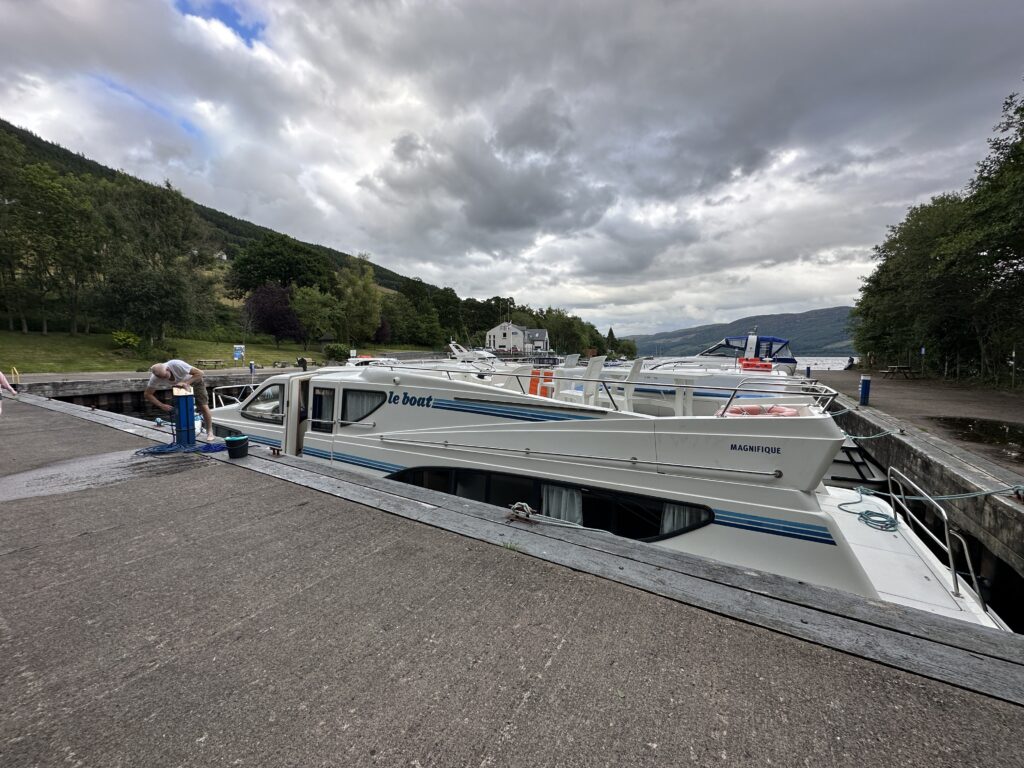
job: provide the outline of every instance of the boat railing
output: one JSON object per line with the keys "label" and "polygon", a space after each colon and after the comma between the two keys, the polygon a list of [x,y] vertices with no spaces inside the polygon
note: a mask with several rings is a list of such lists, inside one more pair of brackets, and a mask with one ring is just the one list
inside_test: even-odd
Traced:
{"label": "boat railing", "polygon": [[[825,385],[803,379],[791,382],[780,382],[776,379],[768,380],[764,377],[746,377],[733,386],[712,385],[703,383],[689,383],[653,382],[620,378],[613,379],[580,377],[564,378],[558,377],[556,368],[554,381],[593,382],[602,390],[614,410],[622,410],[616,402],[611,388],[621,389],[626,387],[641,388],[654,386],[682,396],[695,391],[721,393],[727,397],[726,404],[716,413],[720,417],[725,416],[728,409],[738,396],[752,394],[783,397],[793,396],[811,400],[813,404],[827,411],[832,402],[839,396],[837,391]],[[517,375],[517,379],[524,377],[529,380],[531,376]]]}
{"label": "boat railing", "polygon": [[[742,379],[732,392],[719,415],[724,416],[738,395],[750,393],[780,395],[795,395],[812,399],[814,404],[826,411],[839,394],[836,390],[823,384],[804,379],[781,383],[783,389],[779,389],[779,383],[773,381],[771,388],[767,388],[767,383],[764,378],[755,376]],[[702,387],[702,389],[717,389],[714,387]]]}
{"label": "boat railing", "polygon": [[594,395],[590,404],[597,405],[599,400],[605,399],[613,411],[624,411],[619,402],[629,402],[624,391],[617,395],[613,390],[649,388],[653,386],[672,393],[679,400],[696,391],[720,393],[726,400],[725,406],[717,412],[719,417],[724,416],[728,408],[738,396],[754,394],[781,397],[793,396],[826,410],[839,395],[836,390],[818,382],[806,379],[780,380],[781,377],[746,376],[733,386],[714,385],[691,381],[683,383],[645,381],[641,379],[592,377],[572,375],[559,375],[564,369],[537,369],[530,372],[506,371],[496,368],[479,369],[427,367],[389,364],[380,364],[376,367],[442,376],[450,380],[495,378],[515,380],[520,394],[543,394],[558,399],[557,387],[570,383],[574,385],[594,384]]}
{"label": "boat railing", "polygon": [[[953,539],[958,540],[966,562],[968,573],[972,582],[974,595],[984,611],[988,614],[988,608],[981,592],[967,543],[960,533],[950,526],[948,515],[942,505],[923,490],[898,469],[890,467],[888,474],[889,495],[894,510],[903,516],[915,531],[922,531],[945,554],[952,581],[952,594],[957,597],[962,597],[951,543]],[[932,511],[942,523],[941,537],[936,535],[913,511],[908,502],[913,499],[922,502],[928,510]]]}
{"label": "boat railing", "polygon": [[232,405],[240,403],[254,392],[256,387],[255,383],[240,385],[225,385],[213,388],[210,393],[210,397],[213,407],[221,407],[227,405]]}

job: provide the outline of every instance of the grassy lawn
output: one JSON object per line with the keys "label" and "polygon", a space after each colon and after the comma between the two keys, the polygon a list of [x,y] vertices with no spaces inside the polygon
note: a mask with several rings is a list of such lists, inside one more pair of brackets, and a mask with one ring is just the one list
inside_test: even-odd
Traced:
{"label": "grassy lawn", "polygon": [[[98,334],[71,336],[65,333],[52,333],[45,336],[39,333],[22,334],[0,331],[0,369],[9,374],[12,367],[23,374],[38,373],[104,371],[133,371],[144,370],[154,363],[162,360],[128,356],[115,350],[110,334]],[[246,343],[246,358],[242,365],[247,365],[250,359],[268,368],[276,360],[283,360],[293,363],[297,357],[304,356],[323,363],[323,356],[319,348],[304,352],[301,345],[282,342],[279,349],[273,344],[258,344]],[[213,359],[232,360],[233,345],[229,343],[200,341],[188,339],[170,339],[168,343],[175,351],[174,356],[195,364],[198,359]],[[359,349],[360,354],[377,354],[373,349]]]}

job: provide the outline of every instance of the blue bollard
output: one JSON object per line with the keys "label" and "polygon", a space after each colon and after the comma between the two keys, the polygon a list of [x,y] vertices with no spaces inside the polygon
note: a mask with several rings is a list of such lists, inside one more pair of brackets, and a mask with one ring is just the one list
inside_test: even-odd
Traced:
{"label": "blue bollard", "polygon": [[196,445],[196,432],[193,394],[178,394],[179,390],[175,389],[174,399],[176,412],[176,443],[180,446],[189,447]]}
{"label": "blue bollard", "polygon": [[871,376],[867,374],[862,374],[860,378],[860,393],[859,404],[866,407],[869,403],[869,399],[871,380]]}
{"label": "blue bollard", "polygon": [[810,379],[811,377],[811,366],[807,365],[809,366],[806,366],[806,371],[805,378]]}

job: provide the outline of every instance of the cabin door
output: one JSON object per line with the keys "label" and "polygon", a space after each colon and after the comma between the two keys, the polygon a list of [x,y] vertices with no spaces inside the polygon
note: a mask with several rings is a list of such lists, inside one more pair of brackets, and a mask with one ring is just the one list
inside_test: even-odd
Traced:
{"label": "cabin door", "polygon": [[285,401],[285,435],[283,450],[287,455],[302,455],[304,435],[308,428],[308,412],[310,377],[294,377],[287,382],[287,391]]}
{"label": "cabin door", "polygon": [[329,460],[334,460],[334,436],[337,429],[337,420],[340,416],[341,390],[335,383],[319,381],[309,382],[308,399],[310,406],[309,417],[305,423],[302,450],[307,455]]}

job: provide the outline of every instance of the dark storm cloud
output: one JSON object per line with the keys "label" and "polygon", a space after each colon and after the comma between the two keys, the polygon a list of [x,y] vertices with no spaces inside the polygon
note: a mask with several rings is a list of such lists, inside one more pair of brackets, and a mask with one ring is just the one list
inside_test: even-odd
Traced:
{"label": "dark storm cloud", "polygon": [[[165,177],[202,202],[303,238],[370,254],[390,268],[453,287],[462,295],[514,294],[524,304],[576,306],[598,325],[614,324],[617,333],[713,319],[750,304],[750,282],[759,284],[758,307],[794,310],[849,302],[871,264],[870,249],[910,206],[968,182],[1005,96],[1022,85],[1024,5],[1017,0],[862,2],[720,0],[626,3],[616,0],[469,2],[322,2],[175,0],[65,2],[0,0],[0,109],[2,116],[111,165],[159,182]],[[105,80],[125,89],[120,95],[98,85]]]}

